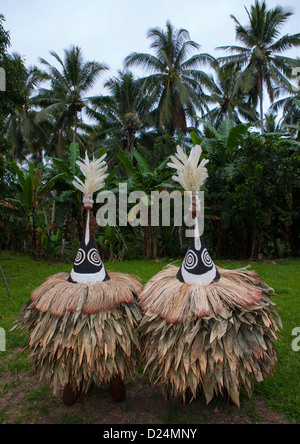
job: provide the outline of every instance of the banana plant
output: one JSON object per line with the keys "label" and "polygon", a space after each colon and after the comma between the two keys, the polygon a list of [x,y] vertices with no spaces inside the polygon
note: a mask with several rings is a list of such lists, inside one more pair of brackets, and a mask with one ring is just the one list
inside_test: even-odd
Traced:
{"label": "banana plant", "polygon": [[40,258],[41,254],[41,248],[39,234],[43,229],[47,228],[40,217],[43,204],[49,192],[51,191],[58,179],[63,177],[65,173],[60,173],[48,179],[46,175],[46,168],[42,166],[36,168],[33,163],[30,163],[28,170],[22,169],[15,163],[13,161],[10,165],[10,172],[17,175],[18,180],[15,186],[14,195],[14,198],[8,197],[1,201],[0,204],[7,207],[12,211],[17,212],[18,216],[25,219],[27,224],[26,230],[30,235],[32,252],[35,258]]}
{"label": "banana plant", "polygon": [[[117,157],[128,173],[130,173],[130,177],[127,181],[128,189],[131,191],[140,190],[145,192],[149,197],[152,190],[153,191],[172,187],[172,175],[170,170],[166,166],[169,160],[169,157],[164,160],[158,167],[152,169],[142,155],[137,149],[133,149],[132,154],[136,162],[136,166],[135,167],[127,153],[121,152],[117,153]],[[147,204],[151,204],[150,199]]]}
{"label": "banana plant", "polygon": [[125,239],[121,231],[120,227],[107,225],[104,230],[103,234],[98,236],[97,240],[99,244],[103,247],[108,250],[109,254],[109,261],[114,262],[115,260],[122,261],[124,257],[127,247]]}
{"label": "banana plant", "polygon": [[224,156],[232,154],[237,149],[241,142],[241,140],[247,133],[252,126],[252,123],[246,124],[234,124],[234,122],[230,120],[223,121],[219,132],[208,122],[203,119],[198,119],[203,125],[206,130],[210,133],[210,137],[207,137],[199,132],[193,131],[191,133],[191,137],[194,144],[198,144],[202,147],[204,154],[210,154],[214,152],[219,156],[223,155]]}
{"label": "banana plant", "polygon": [[192,140],[195,145],[201,145],[202,149],[202,155],[209,158],[213,155],[217,159],[219,164],[224,167],[224,171],[231,177],[235,169],[235,155],[242,141],[252,126],[252,124],[239,124],[235,125],[233,121],[229,120],[223,121],[219,132],[208,122],[200,118],[205,130],[209,132],[209,137],[203,134],[199,131],[192,131],[191,136]]}
{"label": "banana plant", "polygon": [[[145,195],[143,200],[143,204],[148,207],[148,216],[151,215],[151,208],[152,204],[151,195],[151,191],[161,191],[167,188],[167,189],[174,188],[171,170],[166,166],[169,160],[169,156],[156,168],[152,169],[142,155],[137,149],[133,149],[131,153],[136,163],[136,167],[132,162],[130,157],[127,153],[121,152],[117,153],[117,156],[120,162],[129,174],[129,178],[127,182],[128,191],[143,191]],[[142,227],[143,233],[144,255],[148,258],[155,258],[157,253],[157,227],[152,227],[150,225]]]}

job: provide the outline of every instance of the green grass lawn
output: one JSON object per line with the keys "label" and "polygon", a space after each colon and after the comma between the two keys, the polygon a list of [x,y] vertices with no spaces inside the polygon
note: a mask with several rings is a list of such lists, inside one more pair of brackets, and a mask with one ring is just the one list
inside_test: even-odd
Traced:
{"label": "green grass lawn", "polygon": [[[300,327],[300,260],[282,260],[275,264],[260,262],[252,264],[252,268],[271,286],[275,289],[277,296],[275,300],[284,327],[281,333],[281,337],[277,344],[279,359],[275,369],[275,377],[270,377],[255,388],[254,396],[258,396],[264,400],[269,408],[282,414],[292,422],[300,422],[300,392],[299,388],[300,362],[300,352],[292,351],[292,342],[295,338],[291,335],[294,327]],[[23,255],[12,255],[8,252],[0,252],[0,261],[14,299],[9,298],[0,275],[0,328],[5,328],[7,352],[0,352],[0,379],[3,372],[11,371],[19,373],[30,368],[26,355],[19,358],[10,359],[12,352],[16,349],[20,350],[28,344],[28,335],[20,336],[19,331],[9,331],[17,318],[20,310],[30,297],[31,292],[43,282],[45,278],[58,272],[71,270],[72,264],[48,264],[44,262],[37,262]],[[110,263],[106,263],[106,268],[110,270],[136,274],[141,277],[143,284],[165,266],[169,261],[129,261]],[[216,264],[224,268],[236,268],[247,265],[246,262],[224,261]],[[0,380],[0,394],[7,389],[2,386]]]}

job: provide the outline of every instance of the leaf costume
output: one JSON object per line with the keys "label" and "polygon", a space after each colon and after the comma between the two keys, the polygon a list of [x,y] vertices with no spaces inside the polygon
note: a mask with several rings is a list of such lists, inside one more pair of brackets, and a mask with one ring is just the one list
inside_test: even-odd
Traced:
{"label": "leaf costume", "polygon": [[29,331],[29,346],[32,352],[31,357],[33,365],[39,373],[41,378],[52,384],[56,394],[60,386],[64,386],[63,401],[68,405],[73,404],[80,392],[87,392],[93,385],[110,384],[110,391],[116,401],[125,400],[124,378],[132,375],[135,371],[141,349],[137,328],[141,318],[141,311],[136,299],[143,289],[136,276],[106,271],[95,242],[90,233],[90,212],[93,205],[92,194],[104,186],[107,166],[103,156],[100,160],[90,162],[86,153],[85,161],[76,161],[85,177],[85,183],[75,177],[74,186],[84,193],[83,203],[87,211],[86,224],[82,240],[71,273],[59,273],[50,277],[32,293],[31,298],[22,310],[16,326]]}
{"label": "leaf costume", "polygon": [[[170,265],[150,279],[138,299],[144,314],[139,328],[145,340],[145,361],[151,384],[160,386],[163,395],[167,398],[174,396],[178,397],[185,403],[191,402],[203,390],[208,404],[218,393],[240,406],[239,396],[241,386],[245,387],[249,395],[252,394],[254,382],[259,382],[272,372],[277,356],[274,340],[278,338],[278,333],[281,322],[270,298],[274,292],[255,272],[248,269],[227,270],[216,267],[203,243],[196,218],[195,234],[180,268]],[[177,170],[177,175],[172,178],[178,181],[186,191],[197,192],[208,176],[205,159],[198,165],[202,150],[196,145],[188,158],[181,147],[177,147],[177,154],[168,165]],[[194,201],[190,211],[194,211],[198,201]]]}

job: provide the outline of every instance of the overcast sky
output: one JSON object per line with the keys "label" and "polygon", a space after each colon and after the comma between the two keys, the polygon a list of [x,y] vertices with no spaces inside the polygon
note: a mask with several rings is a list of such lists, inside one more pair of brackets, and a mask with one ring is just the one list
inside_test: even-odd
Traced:
{"label": "overcast sky", "polygon": [[[149,27],[164,27],[168,19],[176,28],[184,28],[189,31],[191,39],[201,45],[201,51],[217,56],[221,55],[223,51],[215,51],[216,46],[235,44],[235,25],[229,14],[234,14],[242,24],[248,24],[248,19],[244,6],[250,7],[255,0],[90,0],[1,0],[0,11],[6,18],[5,29],[9,30],[12,44],[9,51],[18,53],[24,57],[27,66],[34,64],[40,66],[37,58],[42,57],[54,64],[54,60],[48,52],[52,50],[63,56],[63,50],[73,44],[81,47],[86,60],[94,60],[106,63],[111,69],[99,79],[96,88],[100,94],[105,79],[117,74],[118,70],[123,68],[123,60],[132,51],[149,52],[150,41],[146,36]],[[282,32],[292,34],[300,32],[300,0],[266,0],[269,8],[279,5],[293,10],[294,14],[283,28]],[[300,49],[287,52],[291,57],[300,57]]]}

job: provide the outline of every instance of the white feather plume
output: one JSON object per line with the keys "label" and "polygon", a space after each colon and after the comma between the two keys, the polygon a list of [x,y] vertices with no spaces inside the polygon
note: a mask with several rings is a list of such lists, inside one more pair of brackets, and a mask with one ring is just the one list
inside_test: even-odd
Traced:
{"label": "white feather plume", "polygon": [[191,150],[189,157],[185,154],[182,148],[178,144],[177,148],[177,152],[175,156],[171,156],[171,162],[166,165],[177,170],[177,176],[172,176],[173,180],[174,180],[180,183],[184,190],[194,192],[198,192],[200,188],[208,177],[208,173],[205,165],[210,161],[207,159],[203,159],[199,165],[198,165],[202,152],[202,148],[198,145],[194,146]]}
{"label": "white feather plume", "polygon": [[96,160],[93,155],[93,161],[90,161],[87,152],[85,154],[85,160],[81,159],[76,162],[83,174],[85,178],[85,183],[76,176],[74,178],[73,185],[85,195],[83,196],[91,196],[97,191],[101,189],[105,186],[105,180],[109,174],[106,174],[107,169],[107,165],[105,161],[106,153],[100,159]]}

